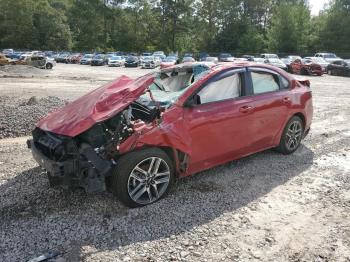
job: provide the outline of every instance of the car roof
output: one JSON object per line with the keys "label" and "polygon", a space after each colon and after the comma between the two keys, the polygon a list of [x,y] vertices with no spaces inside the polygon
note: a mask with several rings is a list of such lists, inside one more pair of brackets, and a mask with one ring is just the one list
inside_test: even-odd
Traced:
{"label": "car roof", "polygon": [[211,71],[223,71],[229,69],[238,69],[248,67],[262,68],[263,69],[271,70],[284,76],[289,79],[291,79],[285,71],[281,69],[271,65],[267,64],[261,64],[253,62],[247,61],[241,61],[237,62],[228,62],[216,64],[217,63],[207,62],[192,62],[184,64],[180,64],[167,68],[160,70],[166,72],[166,71],[179,70],[184,70],[188,68],[191,68],[196,65],[201,65],[201,64],[205,65],[209,67]]}

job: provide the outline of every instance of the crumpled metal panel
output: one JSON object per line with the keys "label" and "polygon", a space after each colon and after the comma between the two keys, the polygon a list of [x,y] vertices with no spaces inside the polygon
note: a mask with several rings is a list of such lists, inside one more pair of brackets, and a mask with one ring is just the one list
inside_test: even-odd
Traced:
{"label": "crumpled metal panel", "polygon": [[38,122],[37,126],[43,130],[66,136],[73,137],[91,128],[95,123],[107,120],[120,112],[143,94],[148,87],[154,80],[154,74],[149,74],[134,80],[126,76],[121,76],[114,81],[103,86],[85,95],[62,108],[52,112]]}

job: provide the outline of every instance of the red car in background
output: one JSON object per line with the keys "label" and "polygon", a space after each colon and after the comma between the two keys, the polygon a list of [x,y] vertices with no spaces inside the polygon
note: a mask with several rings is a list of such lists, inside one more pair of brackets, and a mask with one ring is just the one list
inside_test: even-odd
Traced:
{"label": "red car in background", "polygon": [[324,72],[321,65],[318,64],[313,62],[311,59],[295,59],[290,65],[290,69],[291,73],[295,74],[306,75],[316,75],[320,76],[323,75]]}
{"label": "red car in background", "polygon": [[284,154],[290,154],[297,150],[303,137],[309,132],[313,113],[312,98],[309,80],[301,81],[282,70],[272,66],[247,62],[237,63],[214,64],[202,63],[188,63],[175,66],[134,79],[124,76],[89,93],[41,119],[32,134],[34,139],[28,140],[28,145],[35,159],[47,172],[50,184],[84,188],[88,193],[109,189],[126,205],[132,207],[147,205],[159,200],[167,194],[176,177],[184,177],[257,152],[273,148]]}
{"label": "red car in background", "polygon": [[79,64],[81,59],[82,59],[83,55],[84,54],[79,53],[75,53],[75,54],[70,55],[68,59],[68,62],[74,64]]}

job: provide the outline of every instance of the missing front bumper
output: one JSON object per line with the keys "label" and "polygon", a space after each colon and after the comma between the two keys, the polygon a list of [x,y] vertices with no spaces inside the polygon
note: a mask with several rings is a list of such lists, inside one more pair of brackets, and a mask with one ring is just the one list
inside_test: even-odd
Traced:
{"label": "missing front bumper", "polygon": [[57,161],[50,159],[41,152],[36,146],[33,140],[28,140],[26,145],[31,149],[33,157],[40,166],[47,171],[50,186],[59,186],[67,188],[83,187],[87,193],[106,191],[106,177],[110,176],[113,168],[113,164],[111,161],[100,158],[94,151],[92,148],[87,146],[81,150],[81,153],[78,158],[68,159],[64,161]]}

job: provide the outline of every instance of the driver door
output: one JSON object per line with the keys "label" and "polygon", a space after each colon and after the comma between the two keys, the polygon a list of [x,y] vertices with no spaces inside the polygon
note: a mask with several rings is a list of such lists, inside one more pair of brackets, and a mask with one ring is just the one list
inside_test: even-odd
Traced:
{"label": "driver door", "polygon": [[250,151],[250,144],[252,133],[250,128],[253,123],[253,115],[252,98],[245,96],[245,80],[246,74],[244,68],[223,73],[208,80],[194,95],[194,101],[190,107],[184,108],[184,122],[190,136],[192,149],[188,172],[193,173],[198,172],[228,161],[232,160],[246,154]]}

